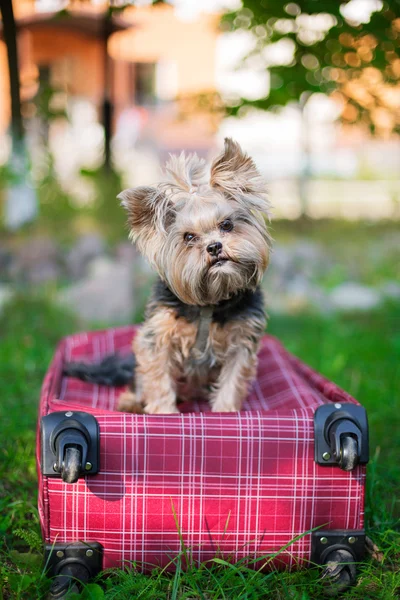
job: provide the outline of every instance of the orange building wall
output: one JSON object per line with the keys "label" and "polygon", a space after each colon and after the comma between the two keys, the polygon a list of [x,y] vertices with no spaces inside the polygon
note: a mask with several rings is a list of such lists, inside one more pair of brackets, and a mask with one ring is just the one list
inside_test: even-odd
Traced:
{"label": "orange building wall", "polygon": [[[171,6],[156,6],[154,7],[128,8],[123,14],[123,18],[134,26],[130,29],[111,36],[108,47],[110,55],[113,59],[113,99],[116,110],[115,116],[128,105],[133,103],[132,92],[132,70],[128,65],[132,62],[153,62],[166,61],[175,64],[177,76],[177,94],[182,95],[215,89],[215,56],[217,35],[217,15],[200,15],[194,22],[185,22],[178,19]],[[103,42],[82,34],[64,31],[56,26],[51,30],[36,25],[33,30],[25,29],[20,32],[18,38],[22,99],[30,98],[35,90],[34,82],[40,65],[52,65],[52,85],[59,86],[60,82],[69,94],[87,97],[99,107],[103,99],[104,90],[103,71]],[[9,124],[10,114],[10,104],[7,59],[5,45],[0,40],[0,131],[4,131]],[[25,16],[34,11],[34,3],[29,0],[16,0],[16,16]]]}
{"label": "orange building wall", "polygon": [[201,14],[195,21],[186,22],[177,18],[170,6],[157,5],[153,7],[129,8],[124,13],[124,18],[130,21],[135,25],[134,29],[115,34],[109,44],[110,54],[117,59],[138,62],[157,62],[161,60],[175,62],[177,66],[178,80],[178,93],[185,95],[215,88],[215,61],[218,17],[214,15]]}
{"label": "orange building wall", "polygon": [[[45,29],[35,28],[34,32],[26,29],[20,33],[18,37],[21,89],[21,97],[23,101],[36,92],[35,86],[24,86],[25,81],[32,80],[32,75],[37,77],[39,67],[43,65],[51,65],[52,85],[64,89],[70,95],[87,97],[98,106],[103,99],[103,46],[101,42],[83,35],[62,31],[56,28],[52,31]],[[5,46],[2,42],[0,48],[0,131],[4,131],[8,125],[10,117],[10,105],[7,58]]]}
{"label": "orange building wall", "polygon": [[42,31],[35,31],[32,35],[32,59],[38,65],[51,63],[56,66],[53,70],[56,81],[51,83],[57,83],[57,74],[61,81],[66,81],[69,93],[73,95],[80,95],[90,98],[93,102],[97,103],[102,99],[103,77],[103,44],[99,41],[80,34],[56,30],[54,32],[46,30]]}

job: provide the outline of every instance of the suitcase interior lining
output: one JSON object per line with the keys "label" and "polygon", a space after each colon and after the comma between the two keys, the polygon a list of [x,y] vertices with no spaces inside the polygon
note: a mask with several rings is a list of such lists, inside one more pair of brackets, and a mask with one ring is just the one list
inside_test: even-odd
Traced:
{"label": "suitcase interior lining", "polygon": [[[257,376],[243,405],[243,411],[255,411],[282,410],[304,408],[315,408],[329,401],[356,402],[352,397],[317,373],[286,351],[278,340],[272,336],[266,334],[261,343]],[[63,361],[78,361],[97,362],[108,354],[116,352],[127,355],[131,350],[132,340],[137,328],[131,326],[102,331],[77,334],[65,338],[63,346]],[[90,408],[112,411],[116,410],[118,398],[124,389],[90,384],[68,377],[61,377],[57,399],[52,399],[58,401],[64,405],[68,404]],[[209,403],[200,397],[179,405],[180,412],[185,413],[209,412]]]}

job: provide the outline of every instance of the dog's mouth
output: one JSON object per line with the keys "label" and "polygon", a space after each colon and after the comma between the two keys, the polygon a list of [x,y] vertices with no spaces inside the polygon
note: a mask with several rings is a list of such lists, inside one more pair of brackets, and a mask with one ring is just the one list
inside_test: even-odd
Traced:
{"label": "dog's mouth", "polygon": [[228,262],[231,262],[229,258],[225,257],[214,257],[211,259],[210,268],[215,266],[216,267],[220,267]]}

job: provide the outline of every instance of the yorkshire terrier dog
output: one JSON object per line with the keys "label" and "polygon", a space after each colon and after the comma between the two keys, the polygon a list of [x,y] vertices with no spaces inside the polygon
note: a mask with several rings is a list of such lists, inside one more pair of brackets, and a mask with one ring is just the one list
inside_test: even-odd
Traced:
{"label": "yorkshire terrier dog", "polygon": [[[223,152],[213,162],[208,177],[204,161],[196,155],[171,156],[166,166],[168,180],[155,187],[139,187],[123,191],[119,197],[128,214],[130,236],[142,254],[160,275],[147,308],[145,321],[134,339],[133,348],[135,358],[134,375],[130,385],[120,398],[118,408],[123,411],[152,413],[178,413],[177,400],[196,394],[208,398],[212,412],[239,411],[256,372],[258,346],[266,324],[260,281],[269,263],[270,239],[265,220],[269,207],[265,184],[251,158],[245,154],[237,143],[227,137]],[[92,381],[96,379],[77,374],[77,370],[70,369],[68,373]]]}

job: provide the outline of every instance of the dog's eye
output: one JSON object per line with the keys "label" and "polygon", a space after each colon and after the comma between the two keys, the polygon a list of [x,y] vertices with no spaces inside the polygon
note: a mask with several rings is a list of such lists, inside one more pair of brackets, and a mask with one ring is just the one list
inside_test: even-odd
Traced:
{"label": "dog's eye", "polygon": [[231,220],[229,219],[225,219],[227,220],[222,221],[219,225],[220,230],[228,232],[233,230],[233,224]]}
{"label": "dog's eye", "polygon": [[183,237],[184,237],[184,241],[187,242],[193,241],[195,238],[196,237],[195,234],[188,232],[186,232]]}

